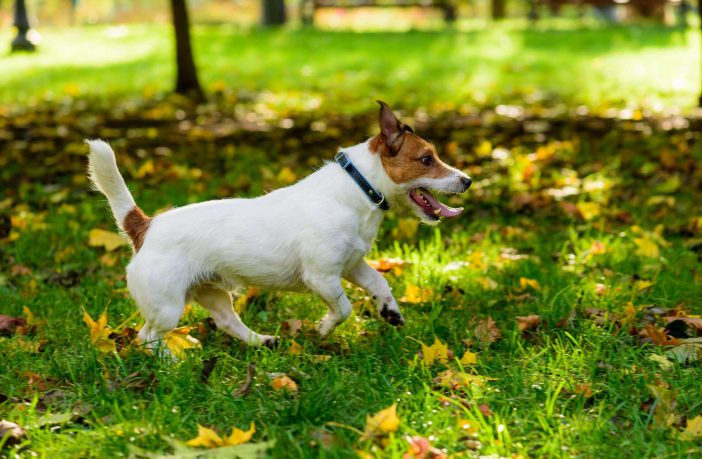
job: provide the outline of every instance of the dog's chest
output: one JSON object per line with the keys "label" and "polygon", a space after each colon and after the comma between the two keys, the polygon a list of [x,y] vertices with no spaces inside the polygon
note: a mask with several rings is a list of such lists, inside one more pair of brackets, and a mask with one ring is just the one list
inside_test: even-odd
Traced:
{"label": "dog's chest", "polygon": [[382,213],[376,211],[369,214],[366,218],[362,220],[359,226],[357,235],[356,236],[356,242],[354,245],[354,252],[358,252],[361,256],[365,256],[371,249],[376,238],[383,215]]}

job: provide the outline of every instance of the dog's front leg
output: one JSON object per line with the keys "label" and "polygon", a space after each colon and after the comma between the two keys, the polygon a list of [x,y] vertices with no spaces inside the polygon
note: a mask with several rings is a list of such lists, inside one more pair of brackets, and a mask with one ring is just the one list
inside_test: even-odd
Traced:
{"label": "dog's front leg", "polygon": [[352,306],[343,289],[339,277],[324,275],[309,276],[305,281],[306,285],[326,302],[329,308],[329,312],[322,318],[317,327],[318,331],[322,337],[326,337],[341,323],[350,315]]}
{"label": "dog's front leg", "polygon": [[400,311],[396,301],[386,280],[380,273],[368,265],[362,258],[346,273],[345,278],[354,284],[366,290],[371,293],[376,301],[377,312],[390,324],[396,326],[404,325],[405,321]]}

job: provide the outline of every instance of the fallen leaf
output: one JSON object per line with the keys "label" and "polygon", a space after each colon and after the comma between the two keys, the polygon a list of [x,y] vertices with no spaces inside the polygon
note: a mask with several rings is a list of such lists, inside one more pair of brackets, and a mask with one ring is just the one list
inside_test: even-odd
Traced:
{"label": "fallen leaf", "polygon": [[701,437],[702,437],[702,416],[698,415],[698,416],[687,420],[687,425],[684,431],[680,434],[678,438],[684,441],[693,441]]}
{"label": "fallen leaf", "polygon": [[502,338],[501,332],[500,332],[491,316],[488,317],[479,321],[473,332],[476,339],[482,344],[489,344],[497,340]]}
{"label": "fallen leaf", "polygon": [[393,432],[397,431],[400,422],[396,412],[396,404],[392,404],[391,406],[372,415],[367,416],[364,436],[367,438],[381,437]]}
{"label": "fallen leaf", "polygon": [[449,389],[456,390],[474,385],[481,387],[488,381],[494,380],[494,378],[471,374],[459,371],[455,371],[450,369],[442,372],[433,379],[433,383]]}
{"label": "fallen leaf", "polygon": [[409,283],[405,291],[405,295],[399,300],[403,302],[416,304],[425,302],[429,301],[433,298],[434,294],[433,290],[427,287],[421,288],[413,284]]}
{"label": "fallen leaf", "polygon": [[17,424],[6,420],[0,420],[0,444],[9,445],[17,444],[26,437],[26,431]]}
{"label": "fallen leaf", "polygon": [[640,333],[640,335],[650,338],[652,343],[661,346],[676,346],[682,343],[680,340],[676,338],[669,337],[663,328],[659,328],[651,324],[647,324],[644,328]]}
{"label": "fallen leaf", "polygon": [[518,325],[519,331],[523,333],[523,332],[535,329],[541,324],[541,315],[529,315],[527,316],[519,316],[515,317]]}
{"label": "fallen leaf", "polygon": [[210,448],[216,448],[226,446],[236,446],[248,442],[252,437],[256,430],[253,422],[251,422],[250,427],[248,431],[243,431],[237,428],[233,428],[231,434],[227,437],[221,438],[214,430],[198,425],[198,435],[194,438],[186,442],[187,446]]}
{"label": "fallen leaf", "polygon": [[467,350],[466,350],[459,362],[463,365],[465,366],[470,365],[477,364],[477,355]]}
{"label": "fallen leaf", "polygon": [[181,359],[185,358],[185,352],[187,349],[200,348],[200,342],[195,338],[189,335],[189,332],[197,327],[191,326],[185,326],[173,330],[167,333],[164,337],[164,342],[168,348],[176,358]]}
{"label": "fallen leaf", "polygon": [[113,251],[118,248],[129,244],[129,242],[122,236],[120,234],[100,229],[92,229],[89,234],[89,239],[88,244],[93,247],[104,247],[108,252]]}
{"label": "fallen leaf", "polygon": [[700,354],[702,354],[702,346],[697,343],[687,343],[683,342],[683,343],[668,350],[665,354],[668,358],[672,359],[682,364],[689,364],[700,360]]}
{"label": "fallen leaf", "polygon": [[286,375],[281,375],[273,378],[271,384],[274,390],[278,391],[282,390],[291,394],[297,394],[298,390],[297,384],[291,378]]}
{"label": "fallen leaf", "polygon": [[409,450],[403,455],[403,459],[445,459],[446,455],[444,452],[432,446],[429,440],[426,438],[418,436],[408,437],[407,440],[409,444]]}
{"label": "fallen leaf", "polygon": [[27,323],[25,319],[20,317],[14,317],[2,314],[0,314],[0,336],[9,336],[15,333],[18,327],[24,327]]}
{"label": "fallen leaf", "polygon": [[108,337],[113,332],[107,325],[107,315],[106,310],[102,312],[97,322],[92,319],[84,308],[83,320],[88,326],[90,330],[90,336],[91,342],[98,351],[104,353],[116,352],[116,342]]}
{"label": "fallen leaf", "polygon": [[579,395],[581,395],[585,398],[590,398],[593,394],[593,392],[589,384],[585,383],[577,383],[575,386],[574,392]]}
{"label": "fallen leaf", "polygon": [[643,257],[652,258],[658,258],[660,254],[660,250],[658,246],[654,240],[645,236],[640,238],[635,238],[634,241],[637,247],[636,254]]}
{"label": "fallen leaf", "polygon": [[667,388],[655,385],[649,385],[647,386],[656,400],[653,417],[655,424],[659,426],[670,427],[676,420],[676,416],[674,413],[676,402],[675,393]]}
{"label": "fallen leaf", "polygon": [[480,404],[478,407],[479,410],[484,417],[488,417],[492,416],[493,413],[489,406],[486,404]]}
{"label": "fallen leaf", "polygon": [[541,287],[538,281],[534,279],[524,278],[526,277],[520,277],[519,282],[520,287],[523,291],[524,290],[528,288],[531,288],[537,291],[541,291]]}
{"label": "fallen leaf", "polygon": [[240,295],[236,300],[233,307],[236,313],[239,314],[243,313],[250,301],[260,295],[260,290],[255,287],[249,287],[245,293]]}
{"label": "fallen leaf", "polygon": [[386,273],[391,271],[398,276],[402,274],[403,269],[405,265],[410,263],[402,259],[392,258],[384,258],[376,261],[374,260],[367,260],[368,265],[374,269],[382,273]]}
{"label": "fallen leaf", "polygon": [[448,346],[435,337],[434,343],[430,346],[428,346],[421,342],[422,354],[422,360],[427,366],[431,366],[436,362],[443,364],[447,363],[449,358],[448,355]]}
{"label": "fallen leaf", "polygon": [[289,355],[302,355],[304,351],[304,348],[296,342],[294,341],[293,340],[288,351]]}
{"label": "fallen leaf", "polygon": [[656,363],[658,363],[662,370],[668,370],[672,368],[673,368],[674,364],[667,358],[658,354],[650,354],[649,356],[648,354],[648,359]]}
{"label": "fallen leaf", "polygon": [[478,431],[478,426],[475,422],[463,419],[459,419],[456,424],[458,429],[463,433],[470,435],[476,434]]}

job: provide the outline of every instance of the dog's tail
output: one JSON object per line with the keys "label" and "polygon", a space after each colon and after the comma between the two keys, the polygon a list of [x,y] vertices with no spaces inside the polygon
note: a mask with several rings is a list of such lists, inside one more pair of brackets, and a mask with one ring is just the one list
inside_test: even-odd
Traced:
{"label": "dog's tail", "polygon": [[89,155],[88,174],[93,186],[107,197],[109,204],[118,227],[128,235],[134,247],[138,251],[142,244],[151,220],[137,205],[117,167],[115,155],[111,147],[106,142],[99,140],[85,140],[90,149]]}

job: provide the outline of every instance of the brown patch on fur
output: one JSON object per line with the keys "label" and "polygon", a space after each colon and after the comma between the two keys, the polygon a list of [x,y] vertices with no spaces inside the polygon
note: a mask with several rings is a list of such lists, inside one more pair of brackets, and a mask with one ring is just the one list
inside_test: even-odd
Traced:
{"label": "brown patch on fur", "polygon": [[136,253],[140,249],[143,244],[144,238],[150,224],[151,218],[145,215],[139,207],[135,206],[124,218],[123,225],[125,231],[131,240]]}
{"label": "brown patch on fur", "polygon": [[[389,177],[396,183],[405,183],[422,177],[433,178],[442,178],[452,173],[452,169],[440,160],[433,145],[415,134],[406,131],[400,139],[399,146],[396,152],[388,146],[384,134],[378,134],[370,140],[369,147],[371,151],[381,155],[381,162]],[[426,156],[432,156],[432,161],[430,165],[425,165],[422,160]]]}

